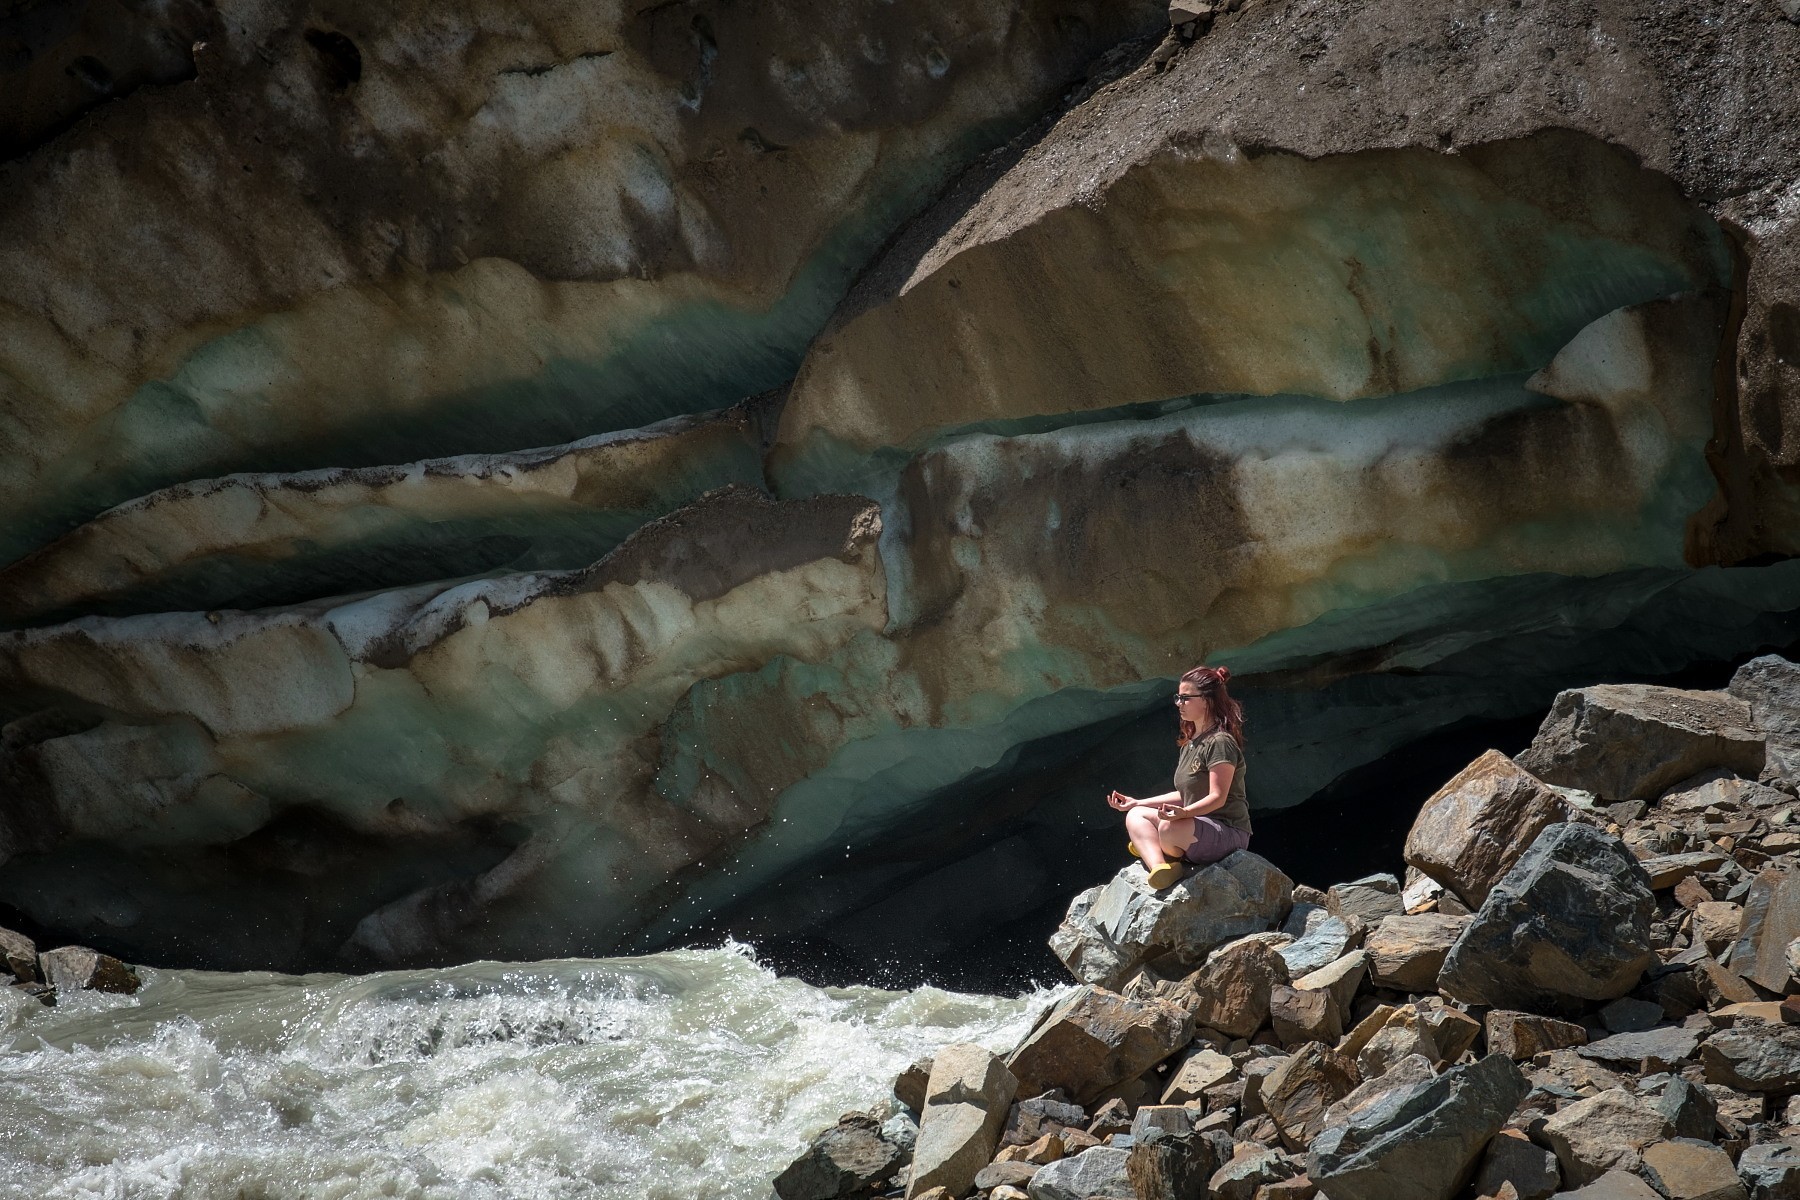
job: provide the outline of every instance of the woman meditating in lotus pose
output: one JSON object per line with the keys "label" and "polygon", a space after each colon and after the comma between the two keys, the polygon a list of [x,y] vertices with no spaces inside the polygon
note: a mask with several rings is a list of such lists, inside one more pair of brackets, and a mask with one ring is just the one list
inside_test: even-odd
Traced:
{"label": "woman meditating in lotus pose", "polygon": [[1225,686],[1230,674],[1227,668],[1196,667],[1181,676],[1174,701],[1180,718],[1179,755],[1172,792],[1138,800],[1115,791],[1106,798],[1110,806],[1124,812],[1132,852],[1144,861],[1151,887],[1161,891],[1181,877],[1180,861],[1204,867],[1248,846],[1251,830],[1244,783],[1242,707],[1229,696]]}

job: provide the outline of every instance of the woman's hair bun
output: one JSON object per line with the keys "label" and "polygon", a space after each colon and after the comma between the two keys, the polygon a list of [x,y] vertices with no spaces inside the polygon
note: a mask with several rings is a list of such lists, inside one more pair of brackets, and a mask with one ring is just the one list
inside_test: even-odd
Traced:
{"label": "woman's hair bun", "polygon": [[1231,673],[1229,668],[1221,665],[1213,669],[1217,680],[1221,683],[1225,683],[1231,678]]}

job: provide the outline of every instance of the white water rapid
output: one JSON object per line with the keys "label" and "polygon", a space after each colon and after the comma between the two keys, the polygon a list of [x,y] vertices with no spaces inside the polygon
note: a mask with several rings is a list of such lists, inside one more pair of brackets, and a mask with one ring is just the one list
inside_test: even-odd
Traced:
{"label": "white water rapid", "polygon": [[1014,1042],[1048,994],[1014,1000],[935,990],[818,989],[771,973],[738,947],[620,959],[493,964],[359,976],[151,972],[137,997],[68,996],[53,1010],[28,1002],[0,1016],[0,1194],[38,1200],[348,1200],[366,1197],[473,1200],[770,1198],[769,1180],[841,1112],[884,1104],[894,1075],[914,1058],[950,1041],[977,1041],[998,1049]]}

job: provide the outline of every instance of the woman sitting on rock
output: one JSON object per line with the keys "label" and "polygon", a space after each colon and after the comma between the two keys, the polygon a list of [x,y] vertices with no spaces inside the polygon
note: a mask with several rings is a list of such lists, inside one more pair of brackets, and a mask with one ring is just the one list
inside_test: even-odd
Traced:
{"label": "woman sitting on rock", "polygon": [[1161,891],[1181,878],[1180,861],[1201,867],[1248,846],[1252,830],[1245,796],[1242,707],[1226,691],[1229,669],[1201,667],[1186,672],[1180,679],[1174,700],[1180,719],[1178,745],[1182,748],[1174,777],[1175,791],[1139,800],[1114,790],[1106,801],[1124,814],[1132,852],[1144,861],[1151,887]]}

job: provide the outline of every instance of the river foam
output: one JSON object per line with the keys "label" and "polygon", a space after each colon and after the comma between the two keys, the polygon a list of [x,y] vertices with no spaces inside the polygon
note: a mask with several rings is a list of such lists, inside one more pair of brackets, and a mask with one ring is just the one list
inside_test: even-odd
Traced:
{"label": "river foam", "polygon": [[768,1181],[840,1112],[885,1104],[893,1076],[912,1059],[952,1040],[1004,1047],[1016,1041],[1049,994],[1009,1000],[940,990],[819,989],[775,975],[738,947],[620,959],[493,964],[359,976],[152,972],[138,997],[68,996],[60,1008],[20,1010],[0,1052],[0,1191],[50,1200],[348,1200],[365,1197],[473,1200],[756,1198],[772,1196]]}

